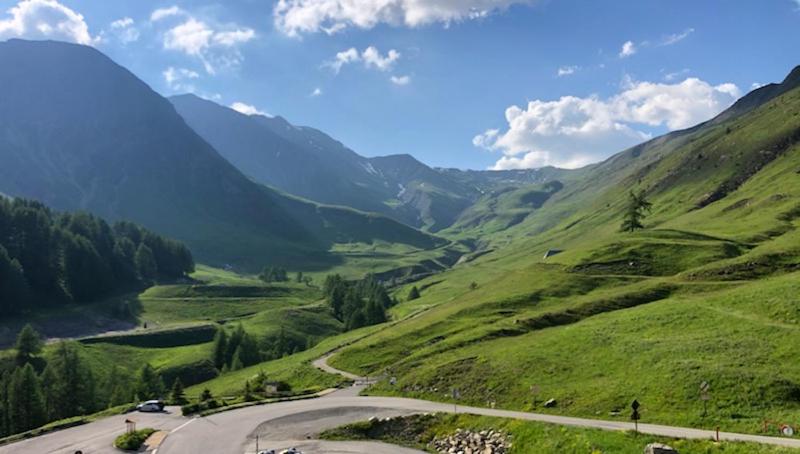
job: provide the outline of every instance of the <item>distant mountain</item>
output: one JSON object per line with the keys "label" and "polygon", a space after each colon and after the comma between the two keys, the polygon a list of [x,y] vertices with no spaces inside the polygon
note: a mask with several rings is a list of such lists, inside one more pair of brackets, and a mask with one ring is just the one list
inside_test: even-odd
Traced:
{"label": "distant mountain", "polygon": [[[334,242],[386,240],[428,249],[442,241],[383,217],[343,208],[320,206],[254,183],[221,156],[177,114],[172,104],[130,73],[93,48],[58,42],[12,40],[0,43],[0,183],[0,193],[38,199],[59,210],[88,210],[109,220],[128,219],[185,242],[199,260],[215,264],[232,263],[254,268],[266,263],[323,265],[337,259],[327,252]],[[287,139],[284,143],[287,155],[293,144]]]}
{"label": "distant mountain", "polygon": [[502,172],[434,169],[405,154],[371,158],[363,157],[318,129],[292,125],[281,117],[249,116],[193,95],[182,95],[169,98],[188,124],[245,174],[257,181],[315,201],[382,213],[407,224],[434,232],[452,225],[460,215],[488,191],[511,184],[543,183],[558,176],[561,171],[554,169],[526,170]]}

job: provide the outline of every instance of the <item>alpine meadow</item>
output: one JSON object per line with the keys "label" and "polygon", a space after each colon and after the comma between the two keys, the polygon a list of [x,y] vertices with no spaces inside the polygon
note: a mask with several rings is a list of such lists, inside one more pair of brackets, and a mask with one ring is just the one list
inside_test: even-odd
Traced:
{"label": "alpine meadow", "polygon": [[800,207],[800,4],[795,0],[743,2],[536,0],[360,0],[176,1],[0,0],[0,364],[0,453],[307,454],[337,453],[534,454],[773,454],[800,451]]}

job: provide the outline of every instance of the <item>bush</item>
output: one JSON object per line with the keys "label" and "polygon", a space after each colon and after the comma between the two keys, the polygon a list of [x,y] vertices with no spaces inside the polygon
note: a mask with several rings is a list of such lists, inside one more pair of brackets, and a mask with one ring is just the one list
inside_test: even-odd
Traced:
{"label": "bush", "polygon": [[117,437],[114,443],[114,446],[120,449],[132,451],[138,451],[142,445],[155,430],[150,428],[143,429],[121,435]]}
{"label": "bush", "polygon": [[185,416],[197,413],[200,413],[209,410],[219,408],[228,404],[224,401],[220,401],[213,399],[210,400],[187,404],[181,407],[182,413]]}

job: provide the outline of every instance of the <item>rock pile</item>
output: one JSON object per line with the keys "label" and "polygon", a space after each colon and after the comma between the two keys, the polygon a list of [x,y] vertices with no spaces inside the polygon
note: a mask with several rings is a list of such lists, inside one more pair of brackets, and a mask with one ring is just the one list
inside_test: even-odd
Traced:
{"label": "rock pile", "polygon": [[457,429],[456,433],[443,439],[435,438],[430,445],[438,452],[444,454],[504,454],[508,452],[513,445],[509,441],[510,436],[498,431],[490,430],[484,430],[477,432],[467,430]]}

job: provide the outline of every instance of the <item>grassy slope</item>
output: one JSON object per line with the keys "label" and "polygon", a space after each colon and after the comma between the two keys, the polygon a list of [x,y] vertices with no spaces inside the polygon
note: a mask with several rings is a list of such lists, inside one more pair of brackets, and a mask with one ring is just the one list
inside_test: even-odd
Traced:
{"label": "grassy slope", "polygon": [[[397,316],[422,313],[350,346],[331,361],[340,368],[364,373],[389,370],[400,379],[396,388],[381,384],[374,392],[447,400],[451,387],[461,388],[464,399],[478,405],[495,399],[502,407],[532,409],[530,384],[542,387],[540,399],[555,398],[560,402],[554,412],[604,418],[616,410],[626,411],[632,398],[641,399],[646,420],[711,427],[718,423],[728,429],[759,432],[763,418],[791,422],[800,417],[800,370],[792,343],[798,320],[797,302],[800,254],[799,212],[800,200],[800,147],[785,139],[800,127],[800,91],[794,90],[742,118],[704,128],[645,149],[636,158],[623,155],[591,170],[602,189],[569,185],[521,223],[487,238],[496,251],[417,284],[424,286],[423,297],[392,309]],[[645,188],[655,207],[646,231],[631,235],[617,232],[625,194],[630,187]],[[713,383],[709,416],[702,419],[697,387],[703,379]],[[541,255],[551,246],[566,250],[542,264]],[[723,187],[726,196],[705,206],[704,200]],[[778,157],[767,163],[759,160],[778,148]]]}

